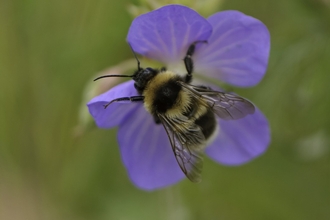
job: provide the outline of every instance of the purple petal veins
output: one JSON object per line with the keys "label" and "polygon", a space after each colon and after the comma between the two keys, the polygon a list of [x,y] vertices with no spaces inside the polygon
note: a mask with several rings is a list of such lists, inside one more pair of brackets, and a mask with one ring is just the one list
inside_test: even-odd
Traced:
{"label": "purple petal veins", "polygon": [[156,125],[153,119],[150,115],[144,108],[138,108],[131,117],[122,123],[118,132],[118,142],[119,142],[122,159],[128,171],[131,180],[139,187],[146,190],[151,190],[172,184],[184,178],[184,176],[176,161],[166,132],[161,124]]}
{"label": "purple petal veins", "polygon": [[87,105],[90,113],[93,117],[98,127],[103,128],[111,128],[120,125],[121,122],[126,119],[130,112],[134,111],[138,106],[142,107],[144,106],[140,103],[122,102],[118,102],[110,104],[105,110],[104,105],[106,104],[114,99],[122,97],[130,96],[134,96],[139,95],[133,85],[134,84],[133,80],[120,84],[106,92],[92,99]]}
{"label": "purple petal veins", "polygon": [[206,149],[206,154],[213,159],[218,162],[227,165],[239,165],[247,162],[258,156],[264,152],[267,148],[270,141],[270,133],[269,126],[268,122],[266,118],[258,108],[253,115],[249,115],[243,118],[238,120],[227,121],[219,119],[219,123],[220,127],[218,136],[216,138]]}
{"label": "purple petal veins", "polygon": [[178,60],[182,60],[189,45],[196,41],[203,41],[208,39],[212,32],[212,27],[207,20],[194,11],[185,6],[175,5],[169,5],[140,16],[133,21],[128,33],[127,40],[131,45],[134,51],[146,57],[166,63],[177,62]]}
{"label": "purple petal veins", "polygon": [[256,85],[263,77],[267,69],[270,46],[270,36],[267,28],[263,23],[256,19],[237,11],[223,11],[215,14],[208,18],[208,20],[213,27],[213,32],[211,36],[208,40],[208,44],[202,45],[201,46],[194,57],[196,71],[200,73],[226,82],[234,85],[243,87]]}

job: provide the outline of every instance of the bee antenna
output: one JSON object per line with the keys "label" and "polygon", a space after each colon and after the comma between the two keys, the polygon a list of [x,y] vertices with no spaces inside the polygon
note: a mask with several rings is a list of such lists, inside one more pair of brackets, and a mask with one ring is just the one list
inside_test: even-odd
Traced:
{"label": "bee antenna", "polygon": [[99,77],[98,77],[93,80],[94,81],[98,80],[102,78],[113,77],[132,77],[135,75],[104,75]]}
{"label": "bee antenna", "polygon": [[128,43],[133,53],[138,65],[138,70],[139,70],[143,69],[140,67],[140,62],[138,58],[137,57],[137,56],[130,43]]}

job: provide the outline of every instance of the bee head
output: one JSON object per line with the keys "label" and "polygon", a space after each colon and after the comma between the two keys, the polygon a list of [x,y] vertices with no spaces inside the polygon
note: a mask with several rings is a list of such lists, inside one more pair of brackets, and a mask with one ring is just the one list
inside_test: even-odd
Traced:
{"label": "bee head", "polygon": [[142,93],[142,92],[145,88],[147,84],[153,77],[159,73],[159,70],[148,67],[147,68],[143,68],[140,66],[140,62],[131,46],[130,44],[130,46],[132,51],[137,62],[137,69],[134,73],[133,75],[106,75],[95,78],[94,81],[98,80],[102,78],[111,77],[133,77],[131,78],[135,81],[134,85],[138,92]]}
{"label": "bee head", "polygon": [[149,81],[156,75],[160,72],[159,71],[155,69],[149,67],[145,68],[141,68],[138,62],[138,70],[136,70],[132,78],[135,82],[134,85],[136,89],[140,92],[142,92],[146,86]]}

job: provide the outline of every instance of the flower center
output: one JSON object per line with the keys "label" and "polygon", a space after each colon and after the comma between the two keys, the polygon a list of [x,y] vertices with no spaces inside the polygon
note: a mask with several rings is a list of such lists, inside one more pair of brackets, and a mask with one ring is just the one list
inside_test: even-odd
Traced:
{"label": "flower center", "polygon": [[185,76],[187,73],[187,71],[183,62],[183,61],[180,60],[180,62],[172,63],[166,65],[168,66],[166,66],[168,70],[173,71],[173,72],[182,76]]}

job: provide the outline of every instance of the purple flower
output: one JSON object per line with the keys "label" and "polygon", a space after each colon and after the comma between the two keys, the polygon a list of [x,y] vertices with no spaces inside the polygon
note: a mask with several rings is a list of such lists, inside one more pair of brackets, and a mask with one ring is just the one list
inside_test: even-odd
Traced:
{"label": "purple flower", "polygon": [[[269,33],[265,25],[256,19],[236,11],[226,11],[217,13],[206,19],[187,7],[178,5],[169,5],[136,18],[130,27],[127,39],[134,51],[148,58],[162,62],[168,67],[176,68],[183,63],[183,59],[188,48],[195,41],[205,41],[209,42],[198,44],[193,58],[195,71],[192,75],[196,78],[198,73],[237,86],[245,87],[256,85],[262,79],[267,67],[270,45]],[[139,95],[134,86],[134,82],[130,80],[115,87],[107,92],[96,97],[88,103],[88,108],[98,127],[107,129],[118,126],[118,141],[123,162],[128,171],[129,176],[135,185],[146,190],[151,190],[173,184],[185,177],[174,156],[169,140],[163,126],[155,124],[153,117],[147,112],[142,103],[122,102],[115,102],[104,109],[103,105],[116,98]],[[232,120],[226,121],[218,118],[218,134],[213,142],[207,146],[205,153],[215,161],[227,165],[239,165],[247,162],[263,153],[266,149],[270,140],[269,122],[257,107],[255,113],[238,120]],[[184,70],[178,73],[186,73]]]}

